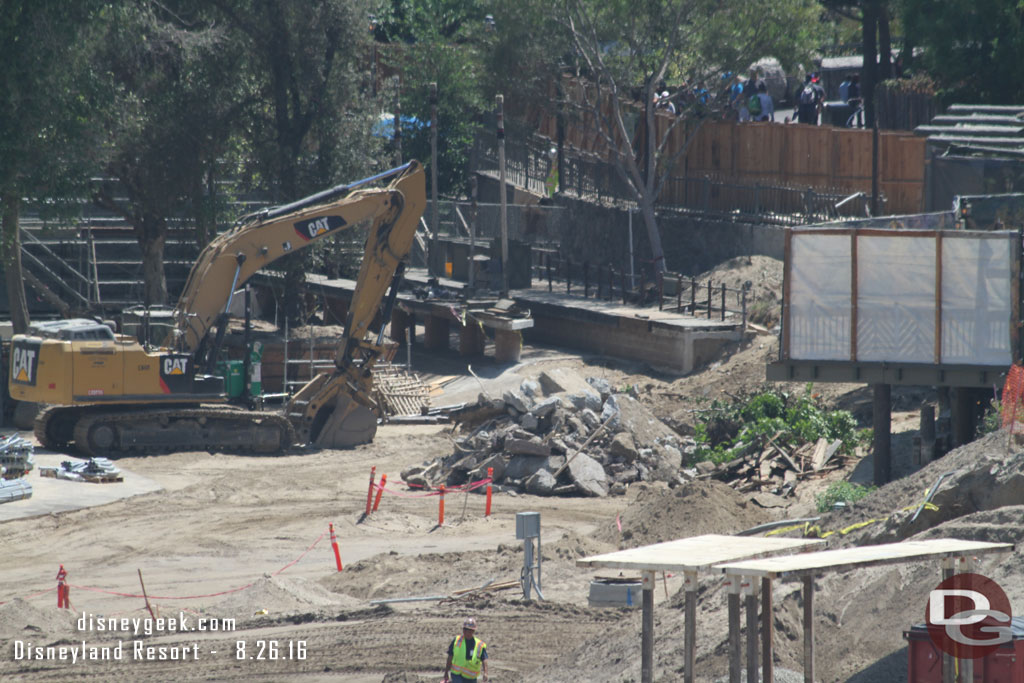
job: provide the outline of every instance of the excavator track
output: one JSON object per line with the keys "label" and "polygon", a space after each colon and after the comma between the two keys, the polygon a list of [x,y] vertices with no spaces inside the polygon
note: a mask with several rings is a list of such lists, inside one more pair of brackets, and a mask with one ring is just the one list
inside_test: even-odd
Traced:
{"label": "excavator track", "polygon": [[86,411],[80,408],[61,406],[47,406],[37,414],[34,423],[34,434],[43,448],[58,451],[65,451],[74,438],[74,428],[77,421]]}
{"label": "excavator track", "polygon": [[230,409],[197,407],[177,409],[151,409],[86,412],[75,423],[73,433],[75,445],[82,453],[92,457],[111,457],[184,451],[202,451],[268,455],[281,453],[294,443],[294,430],[285,417],[270,413],[256,413]]}

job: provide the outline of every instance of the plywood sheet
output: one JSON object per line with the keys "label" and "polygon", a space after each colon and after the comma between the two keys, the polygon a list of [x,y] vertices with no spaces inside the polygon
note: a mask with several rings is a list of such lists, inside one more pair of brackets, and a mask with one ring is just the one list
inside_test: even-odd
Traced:
{"label": "plywood sheet", "polygon": [[979,555],[996,552],[1013,552],[1014,544],[980,542],[955,539],[931,539],[920,541],[909,541],[786,556],[719,564],[715,568],[728,574],[746,576],[778,577],[816,575],[829,571],[842,571],[854,568],[923,560],[932,560],[965,555]]}
{"label": "plywood sheet", "polygon": [[585,567],[661,571],[694,571],[708,568],[715,564],[780,552],[808,548],[822,541],[809,539],[745,537],[712,534],[693,537],[578,559],[576,565]]}

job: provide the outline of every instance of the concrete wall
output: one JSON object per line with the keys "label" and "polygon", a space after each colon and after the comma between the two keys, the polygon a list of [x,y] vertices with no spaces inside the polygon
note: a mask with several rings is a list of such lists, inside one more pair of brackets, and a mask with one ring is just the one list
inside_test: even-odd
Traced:
{"label": "concrete wall", "polygon": [[[660,233],[668,270],[688,276],[702,273],[724,261],[738,256],[763,255],[782,260],[784,253],[784,229],[780,226],[713,219],[679,214],[671,211],[661,211],[658,217]],[[564,216],[555,230],[544,238],[557,242],[561,253],[568,256],[575,262],[589,261],[593,264],[610,262],[617,269],[629,264],[629,215],[625,209],[593,203],[563,196],[554,197],[553,203],[566,209]],[[634,212],[632,222],[633,250],[637,274],[651,258],[650,244],[642,216]],[[500,198],[497,182],[487,176],[479,175],[480,201],[497,202]],[[509,202],[536,203],[538,198],[522,191],[509,189]]]}
{"label": "concrete wall", "polygon": [[525,301],[530,307],[535,326],[522,332],[528,342],[538,342],[644,362],[661,370],[684,374],[711,360],[724,345],[742,338],[739,322],[733,325],[685,326],[601,313],[581,308],[543,305],[533,301]]}

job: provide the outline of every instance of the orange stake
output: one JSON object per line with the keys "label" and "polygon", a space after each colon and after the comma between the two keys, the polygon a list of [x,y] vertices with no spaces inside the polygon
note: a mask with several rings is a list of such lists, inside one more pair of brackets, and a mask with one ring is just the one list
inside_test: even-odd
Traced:
{"label": "orange stake", "polygon": [[57,608],[71,608],[68,599],[68,591],[66,591],[65,578],[66,580],[67,573],[62,564],[60,565],[58,573],[56,577],[57,585]]}
{"label": "orange stake", "polygon": [[445,487],[443,484],[440,486],[439,513],[439,517],[438,526],[443,526],[444,520],[444,505]]}
{"label": "orange stake", "polygon": [[382,495],[387,479],[387,475],[388,474],[384,473],[381,478],[376,495],[372,509],[373,512],[376,512],[380,503]]}
{"label": "orange stake", "polygon": [[491,513],[492,495],[493,467],[487,467],[488,482],[486,488],[486,498],[485,517],[489,517]]}
{"label": "orange stake", "polygon": [[371,469],[369,484],[366,503],[365,514],[367,516],[369,516],[371,512],[371,506],[373,494],[375,475],[375,465]]}
{"label": "orange stake", "polygon": [[330,523],[329,526],[331,543],[336,561],[337,571],[340,572],[343,570],[342,561],[340,557],[340,553],[334,529],[333,523]]}

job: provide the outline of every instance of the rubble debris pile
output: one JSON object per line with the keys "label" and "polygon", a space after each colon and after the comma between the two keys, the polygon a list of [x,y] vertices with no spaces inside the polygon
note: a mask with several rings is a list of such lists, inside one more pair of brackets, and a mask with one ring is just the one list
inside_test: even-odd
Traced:
{"label": "rubble debris pile", "polygon": [[29,441],[15,434],[0,439],[0,478],[7,479],[16,479],[24,476],[35,467],[34,454],[34,447]]}
{"label": "rubble debris pile", "polygon": [[33,444],[21,437],[14,434],[0,439],[0,504],[23,499],[31,497],[33,491],[30,483],[23,477],[35,467]]}
{"label": "rubble debris pile", "polygon": [[545,496],[601,496],[623,494],[628,484],[639,481],[683,482],[690,478],[682,469],[683,449],[678,435],[628,394],[614,392],[607,380],[592,377],[585,379],[570,370],[558,368],[541,373],[537,380],[524,380],[518,390],[505,392],[501,399],[482,395],[472,413],[479,422],[471,431],[455,439],[455,452],[448,456],[404,470],[401,475],[407,485],[420,488],[448,487],[484,480],[491,467],[496,490]]}
{"label": "rubble debris pile", "polygon": [[99,457],[80,462],[62,461],[61,467],[40,467],[40,476],[54,478],[95,483],[123,482],[123,477],[119,469],[107,458]]}
{"label": "rubble debris pile", "polygon": [[785,497],[792,494],[800,480],[844,466],[847,457],[841,451],[842,441],[821,438],[816,442],[809,442],[791,451],[774,443],[772,439],[767,439],[765,448],[717,465],[706,461],[697,464],[697,471],[725,482],[740,492],[753,492],[770,493]]}

